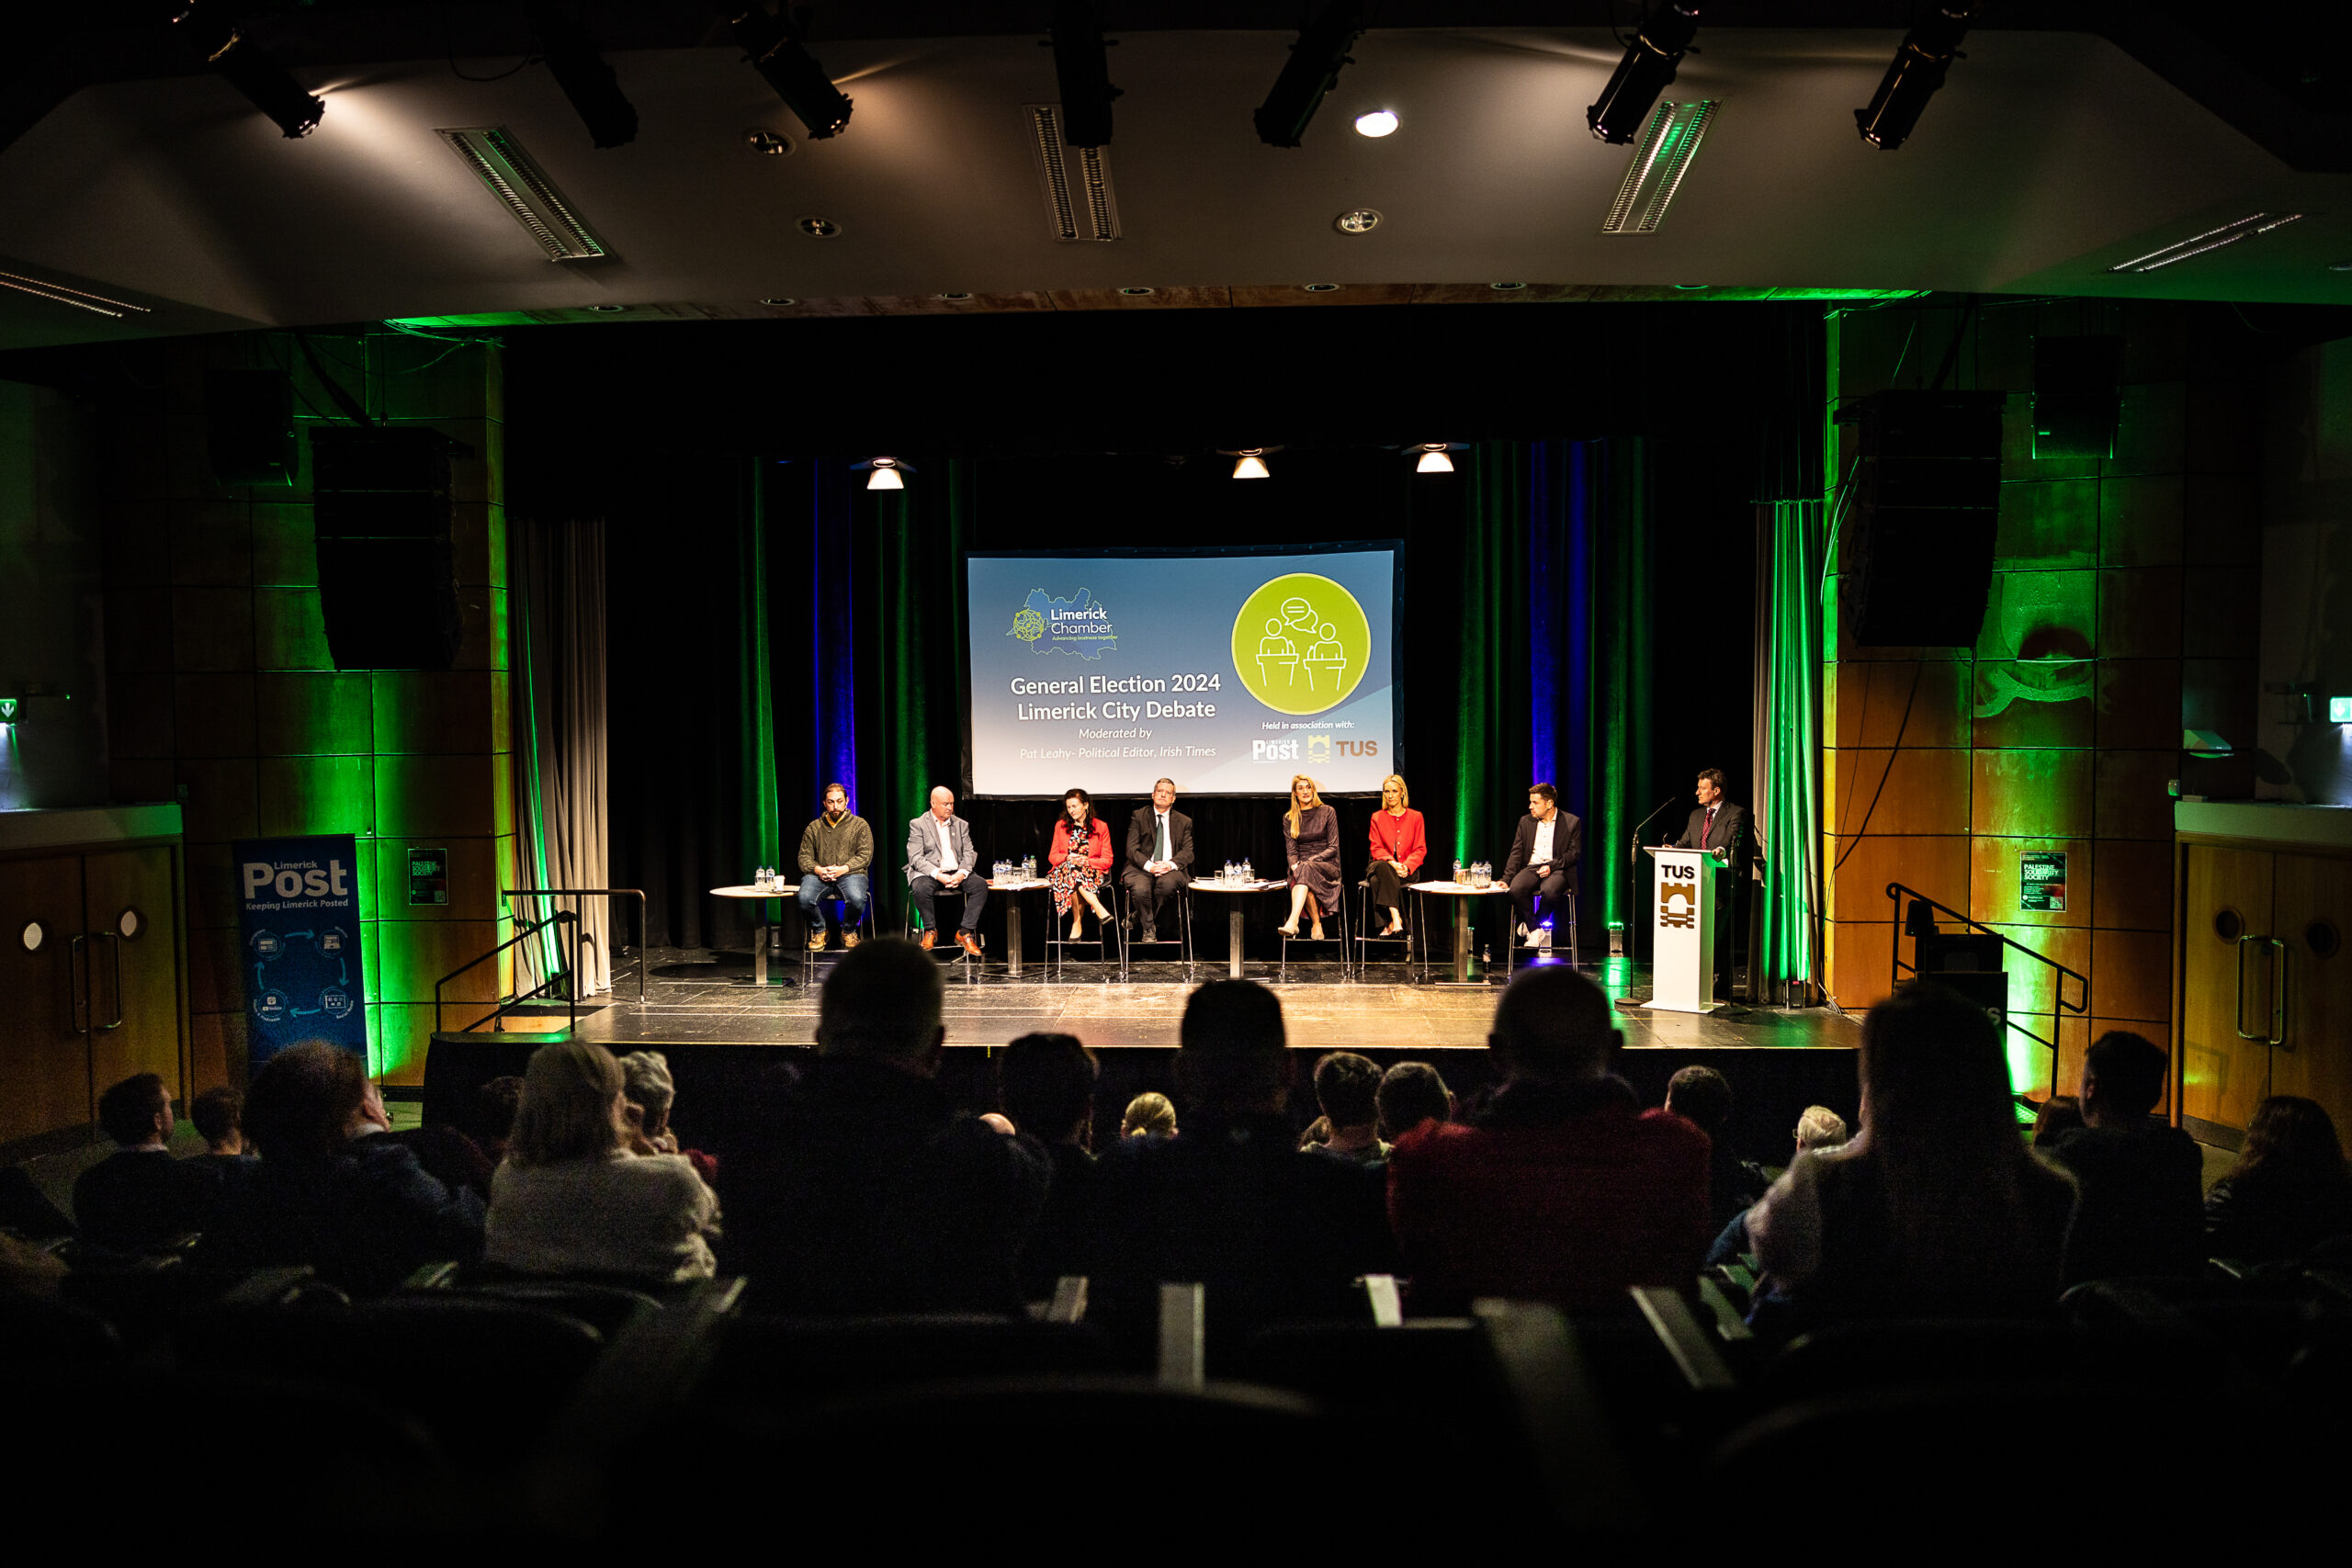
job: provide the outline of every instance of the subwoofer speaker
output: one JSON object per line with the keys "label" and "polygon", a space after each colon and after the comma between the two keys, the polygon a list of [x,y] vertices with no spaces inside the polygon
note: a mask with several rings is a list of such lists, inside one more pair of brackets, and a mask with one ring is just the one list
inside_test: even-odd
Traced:
{"label": "subwoofer speaker", "polygon": [[1842,533],[1839,561],[1848,581],[1844,604],[1853,643],[1863,647],[1973,646],[1979,633],[1990,586],[1999,493],[2002,408],[2006,393],[1887,390],[1855,400],[1839,412],[1838,420],[1859,425],[1855,492]]}
{"label": "subwoofer speaker", "polygon": [[336,669],[450,669],[462,637],[451,539],[450,441],[432,430],[369,428],[316,429],[311,435],[314,511],[321,603],[330,650]]}

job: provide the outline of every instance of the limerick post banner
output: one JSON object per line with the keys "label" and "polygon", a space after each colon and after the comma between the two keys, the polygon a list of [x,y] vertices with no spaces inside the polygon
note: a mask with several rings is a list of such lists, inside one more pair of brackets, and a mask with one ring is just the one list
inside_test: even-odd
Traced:
{"label": "limerick post banner", "polygon": [[306,1041],[326,1041],[366,1056],[366,1017],[355,837],[345,834],[240,841],[232,846],[242,941],[241,971],[246,997],[250,1067],[256,1069],[279,1049]]}

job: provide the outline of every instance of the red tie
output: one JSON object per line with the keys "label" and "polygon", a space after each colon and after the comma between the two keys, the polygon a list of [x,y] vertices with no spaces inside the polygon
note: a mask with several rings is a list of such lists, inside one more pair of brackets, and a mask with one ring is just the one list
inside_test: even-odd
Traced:
{"label": "red tie", "polygon": [[1707,848],[1707,840],[1712,836],[1712,825],[1717,807],[1709,807],[1702,830],[1702,848]]}

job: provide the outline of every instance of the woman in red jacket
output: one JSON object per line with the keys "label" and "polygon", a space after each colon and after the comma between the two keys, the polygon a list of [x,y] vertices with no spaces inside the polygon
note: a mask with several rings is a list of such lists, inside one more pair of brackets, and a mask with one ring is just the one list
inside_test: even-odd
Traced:
{"label": "woman in red jacket", "polygon": [[1370,863],[1368,877],[1372,904],[1386,912],[1387,923],[1378,936],[1395,936],[1403,932],[1402,890],[1427,858],[1423,814],[1408,807],[1408,792],[1401,775],[1392,774],[1383,781],[1381,807],[1373,814],[1370,826]]}
{"label": "woman in red jacket", "polygon": [[1092,813],[1091,796],[1083,789],[1072,788],[1064,796],[1065,816],[1057,820],[1049,857],[1049,880],[1056,910],[1070,916],[1069,940],[1080,940],[1083,918],[1073,904],[1081,897],[1101,922],[1107,923],[1111,917],[1095,893],[1114,862],[1109,827]]}

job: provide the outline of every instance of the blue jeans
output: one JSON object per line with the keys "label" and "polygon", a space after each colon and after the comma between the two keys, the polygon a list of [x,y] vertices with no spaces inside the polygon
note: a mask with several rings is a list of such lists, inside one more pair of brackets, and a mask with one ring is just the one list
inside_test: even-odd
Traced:
{"label": "blue jeans", "polygon": [[821,898],[839,897],[847,904],[842,921],[844,930],[854,929],[861,923],[868,898],[868,883],[865,874],[851,873],[843,875],[836,882],[827,883],[812,874],[804,877],[799,887],[797,902],[812,931],[822,931],[826,925],[825,916],[820,906]]}

